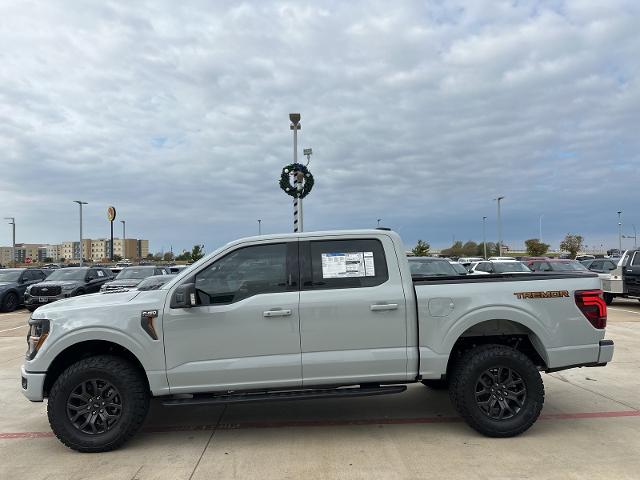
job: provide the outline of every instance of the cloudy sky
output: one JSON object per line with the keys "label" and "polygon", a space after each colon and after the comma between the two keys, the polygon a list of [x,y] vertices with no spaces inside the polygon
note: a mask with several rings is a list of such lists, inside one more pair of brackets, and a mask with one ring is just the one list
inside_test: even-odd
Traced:
{"label": "cloudy sky", "polygon": [[[116,205],[119,219],[127,220],[127,236],[149,238],[152,251],[180,249],[203,242],[207,251],[233,238],[255,234],[259,217],[266,233],[292,231],[292,201],[276,184],[283,166],[293,159],[288,112],[301,112],[300,148],[314,148],[310,167],[317,183],[305,203],[305,230],[372,227],[380,217],[383,225],[396,229],[410,246],[420,237],[441,248],[453,240],[482,240],[482,216],[487,216],[487,240],[496,238],[496,195],[503,195],[504,242],[515,247],[537,235],[541,214],[544,240],[555,246],[567,232],[582,234],[589,245],[617,246],[617,211],[622,209],[625,234],[633,234],[632,223],[640,227],[640,34],[640,3],[636,1],[447,1],[205,2],[84,2],[4,0],[0,5],[0,217],[16,216],[18,242],[58,242],[78,237],[77,199],[86,201],[84,237],[108,237],[107,205]],[[0,229],[0,245],[11,244],[9,225]]]}

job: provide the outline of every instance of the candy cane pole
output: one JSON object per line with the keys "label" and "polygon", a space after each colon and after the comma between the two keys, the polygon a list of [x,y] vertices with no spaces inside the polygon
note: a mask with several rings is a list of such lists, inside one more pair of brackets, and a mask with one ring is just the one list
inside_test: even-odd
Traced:
{"label": "candy cane pole", "polygon": [[[301,117],[299,113],[292,113],[289,115],[291,123],[290,128],[293,132],[293,156],[294,164],[298,164],[297,157],[297,132],[301,127],[299,122]],[[293,208],[294,212],[294,232],[303,231],[302,224],[302,200],[294,196]],[[295,187],[299,193],[302,189],[301,179],[297,175],[294,180],[296,180]]]}

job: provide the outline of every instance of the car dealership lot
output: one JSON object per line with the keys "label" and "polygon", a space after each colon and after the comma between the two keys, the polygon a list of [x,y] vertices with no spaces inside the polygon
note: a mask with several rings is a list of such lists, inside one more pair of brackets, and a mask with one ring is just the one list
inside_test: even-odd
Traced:
{"label": "car dealership lot", "polygon": [[412,385],[405,394],[366,398],[186,408],[162,406],[154,402],[144,431],[118,451],[104,454],[79,454],[66,448],[52,436],[46,417],[46,403],[32,404],[21,395],[19,369],[25,353],[28,312],[23,309],[0,317],[0,478],[61,479],[86,478],[114,479],[183,478],[437,478],[637,478],[640,470],[640,352],[640,302],[616,299],[610,308],[607,336],[616,342],[615,360],[606,367],[574,369],[543,376],[547,394],[542,420],[520,437],[505,439],[487,439],[469,428],[456,415],[445,392],[432,391],[420,385]]}

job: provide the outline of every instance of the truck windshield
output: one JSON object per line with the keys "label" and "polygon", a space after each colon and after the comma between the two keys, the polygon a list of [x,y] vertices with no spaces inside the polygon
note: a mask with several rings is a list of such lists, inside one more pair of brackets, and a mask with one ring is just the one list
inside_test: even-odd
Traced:
{"label": "truck windshield", "polygon": [[15,270],[11,269],[9,270],[0,270],[0,282],[17,282],[20,277],[22,270]]}
{"label": "truck windshield", "polygon": [[116,280],[125,279],[143,279],[148,277],[154,274],[155,267],[128,267],[124,269],[117,275]]}
{"label": "truck windshield", "polygon": [[47,281],[82,280],[84,280],[86,273],[87,269],[83,268],[65,268],[56,270],[47,277]]}

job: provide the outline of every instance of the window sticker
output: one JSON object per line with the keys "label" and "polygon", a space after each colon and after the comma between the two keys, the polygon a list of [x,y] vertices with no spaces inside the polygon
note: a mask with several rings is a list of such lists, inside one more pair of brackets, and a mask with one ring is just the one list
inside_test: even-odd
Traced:
{"label": "window sticker", "polygon": [[373,252],[337,252],[333,253],[325,253],[321,254],[323,279],[336,278],[347,278],[371,276],[375,276],[375,272]]}
{"label": "window sticker", "polygon": [[99,270],[97,272],[98,277],[102,277],[104,276],[104,272]]}

